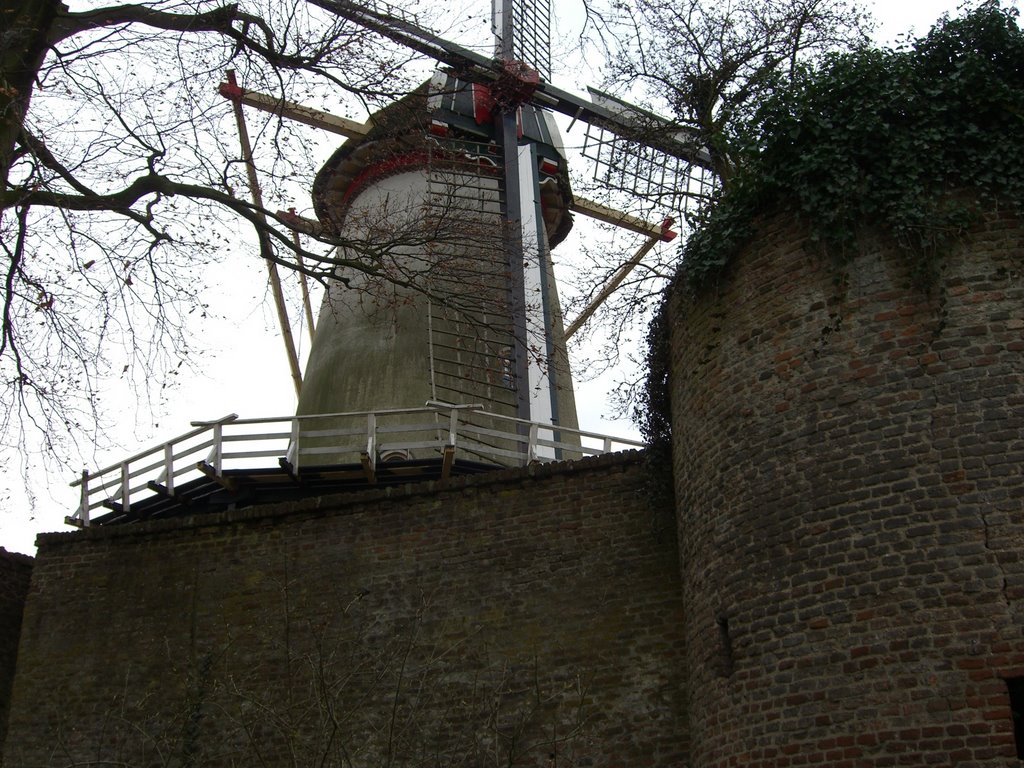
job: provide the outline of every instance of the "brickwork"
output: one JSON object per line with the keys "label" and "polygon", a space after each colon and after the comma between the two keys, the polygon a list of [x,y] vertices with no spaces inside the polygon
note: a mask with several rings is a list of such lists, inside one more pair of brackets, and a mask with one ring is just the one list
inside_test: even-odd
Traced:
{"label": "brickwork", "polygon": [[871,241],[844,267],[811,255],[802,232],[782,219],[763,221],[758,237],[711,295],[675,302],[672,325],[674,457],[686,621],[693,768],[732,766],[1018,766],[1006,678],[1024,675],[1024,233],[1014,217],[992,215],[943,261],[930,291],[918,290],[899,250]]}
{"label": "brickwork", "polygon": [[15,669],[24,602],[28,591],[32,568],[32,558],[0,548],[0,748],[3,744],[8,717],[10,692]]}
{"label": "brickwork", "polygon": [[639,454],[622,454],[454,480],[445,489],[430,484],[257,508],[206,517],[40,536],[32,596],[27,603],[7,754],[8,768],[102,760],[129,764],[226,766],[303,764],[350,765],[682,766],[688,745],[685,734],[681,593],[671,511],[647,506]]}

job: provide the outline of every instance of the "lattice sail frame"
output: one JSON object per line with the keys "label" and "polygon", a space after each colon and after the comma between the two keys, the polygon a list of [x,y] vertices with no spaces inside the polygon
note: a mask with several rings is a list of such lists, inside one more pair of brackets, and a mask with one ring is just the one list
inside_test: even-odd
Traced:
{"label": "lattice sail frame", "polygon": [[681,214],[692,213],[709,200],[717,186],[717,179],[711,171],[690,161],[670,155],[642,142],[626,139],[619,134],[594,125],[587,125],[582,151],[583,156],[592,161],[594,181],[609,189],[625,193],[648,203],[650,207]]}
{"label": "lattice sail frame", "polygon": [[657,145],[667,139],[673,142],[687,142],[687,133],[679,130],[664,118],[595,88],[589,88],[591,96],[597,103],[614,112],[633,128],[631,132],[624,132],[619,125],[611,131],[599,123],[587,123],[581,155],[593,163],[593,180],[612,190],[622,192],[645,201],[653,207],[684,215],[695,211],[707,202],[717,187],[717,177],[709,168],[708,157],[697,163],[693,157],[685,158],[662,151]]}
{"label": "lattice sail frame", "polygon": [[511,43],[510,48],[512,58],[525,63],[533,68],[547,81],[551,78],[550,38],[551,28],[551,11],[550,0],[492,0],[492,31],[496,39],[495,53],[500,56],[509,48],[504,43],[506,14],[511,13]]}

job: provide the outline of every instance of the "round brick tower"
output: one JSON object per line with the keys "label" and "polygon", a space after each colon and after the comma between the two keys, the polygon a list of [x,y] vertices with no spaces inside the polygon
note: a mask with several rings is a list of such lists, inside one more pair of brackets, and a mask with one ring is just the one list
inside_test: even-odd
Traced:
{"label": "round brick tower", "polygon": [[718,285],[694,298],[676,298],[671,315],[674,462],[687,628],[693,766],[1019,766],[1024,683],[1024,228],[1013,216],[992,214],[939,263],[929,289],[917,288],[905,253],[878,240],[842,267],[812,254],[803,232],[781,217],[762,222],[758,236]]}

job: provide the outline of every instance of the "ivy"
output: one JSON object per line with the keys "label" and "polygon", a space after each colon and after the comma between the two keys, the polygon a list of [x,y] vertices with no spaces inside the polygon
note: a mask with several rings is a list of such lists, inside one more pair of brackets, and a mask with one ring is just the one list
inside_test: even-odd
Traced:
{"label": "ivy", "polygon": [[927,36],[899,50],[869,48],[829,58],[817,71],[805,70],[764,99],[735,133],[741,162],[726,191],[705,213],[696,231],[683,246],[680,272],[669,291],[648,338],[648,379],[637,416],[646,438],[653,445],[668,443],[668,331],[665,316],[668,296],[681,289],[699,292],[717,278],[753,234],[755,218],[765,213],[790,214],[803,223],[823,252],[841,256],[854,250],[858,230],[866,221],[888,234],[922,270],[957,238],[980,208],[998,200],[1024,210],[1024,40],[1015,11],[988,0],[960,18],[940,20]]}

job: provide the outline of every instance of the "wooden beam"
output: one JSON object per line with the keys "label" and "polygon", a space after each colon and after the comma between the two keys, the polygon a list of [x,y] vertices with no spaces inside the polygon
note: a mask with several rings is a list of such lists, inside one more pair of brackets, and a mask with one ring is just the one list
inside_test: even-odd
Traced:
{"label": "wooden beam", "polygon": [[369,484],[376,484],[377,478],[376,479],[375,463],[374,459],[369,452],[364,451],[360,455],[360,463],[361,463],[365,478]]}
{"label": "wooden beam", "polygon": [[360,138],[366,135],[372,125],[371,121],[361,123],[345,118],[262,93],[245,89],[231,83],[220,83],[218,90],[222,96],[269,113],[350,138]]}
{"label": "wooden beam", "polygon": [[455,451],[455,445],[446,445],[443,449],[443,458],[440,479],[444,481],[448,480],[450,476],[454,461]]}
{"label": "wooden beam", "polygon": [[[293,337],[282,287],[276,264],[267,258],[268,274],[283,340],[297,398],[301,395],[302,377],[297,352]],[[260,211],[263,207],[263,200],[253,159],[251,146],[240,98],[233,98],[232,103],[251,195],[254,204],[257,208],[257,215],[266,225],[267,219]],[[238,91],[242,90],[237,86],[234,70],[227,70],[228,87]]]}
{"label": "wooden beam", "polygon": [[280,456],[279,461],[279,466],[288,476],[291,481],[296,484],[300,483],[299,479],[294,470],[294,465],[285,458]]}
{"label": "wooden beam", "polygon": [[599,293],[570,324],[565,331],[564,337],[567,341],[590,317],[600,306],[621,284],[624,280],[662,238],[655,236],[649,238],[637,251],[630,260],[623,264],[612,278]]}
{"label": "wooden beam", "polygon": [[148,489],[165,498],[172,499],[177,498],[177,494],[172,490],[165,486],[154,481],[148,481],[147,484]]}
{"label": "wooden beam", "polygon": [[327,229],[323,226],[319,220],[307,218],[295,213],[293,208],[286,211],[278,209],[275,214],[294,232],[305,234],[314,237],[318,237],[327,234]]}
{"label": "wooden beam", "polygon": [[[299,267],[298,273],[303,301],[303,305],[310,341],[312,342],[315,336],[315,323],[312,311],[309,286],[302,253],[302,246],[300,232],[296,229],[292,230],[293,241],[296,247],[295,255],[297,263]],[[294,211],[289,212],[294,216],[297,216]]]}
{"label": "wooden beam", "polygon": [[674,220],[668,218],[660,224],[653,224],[627,213],[585,198],[576,197],[570,207],[573,211],[610,224],[617,226],[667,242],[673,240],[678,234],[671,229]]}
{"label": "wooden beam", "polygon": [[233,479],[218,474],[215,468],[211,465],[204,461],[196,463],[196,468],[204,475],[218,484],[226,490],[233,493],[237,492],[237,484]]}

